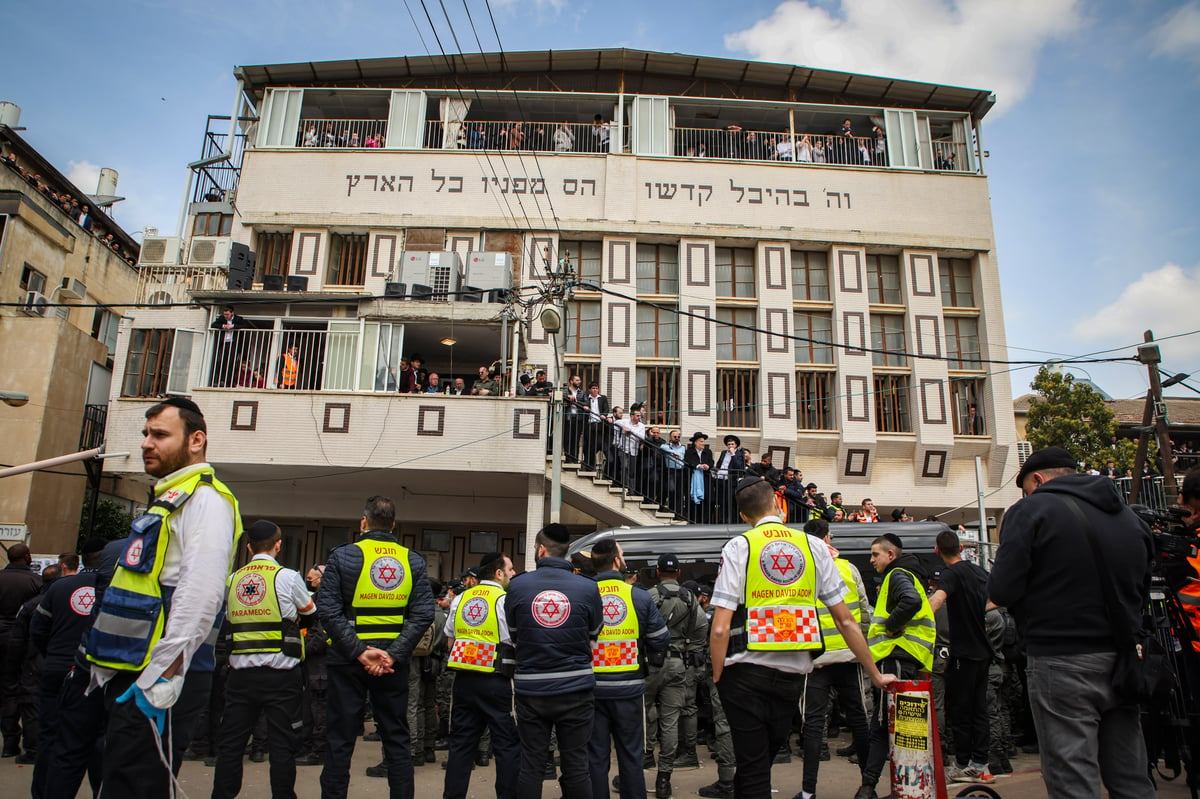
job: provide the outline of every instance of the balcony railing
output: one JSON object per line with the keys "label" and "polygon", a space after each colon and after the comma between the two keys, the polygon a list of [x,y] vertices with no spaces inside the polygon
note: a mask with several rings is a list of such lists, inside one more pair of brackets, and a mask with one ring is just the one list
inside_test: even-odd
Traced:
{"label": "balcony railing", "polygon": [[561,122],[479,121],[450,122],[431,120],[426,123],[424,147],[436,149],[512,150],[544,152],[563,152],[608,153],[611,138],[611,125],[596,126],[592,124]]}
{"label": "balcony railing", "polygon": [[347,148],[375,148],[384,147],[388,124],[387,120],[375,119],[329,119],[307,118],[301,120],[297,140],[298,147]]}
{"label": "balcony railing", "polygon": [[108,406],[104,404],[87,404],[84,409],[79,446],[79,450],[89,450],[103,445],[107,416]]}
{"label": "balcony railing", "polygon": [[[210,337],[205,371],[194,384],[205,387],[300,390],[395,390],[395,366],[399,360],[394,353],[359,352],[364,342],[357,324],[351,322],[352,330],[240,330],[228,335],[222,330],[213,331]],[[378,362],[385,364],[376,378],[373,366]]]}
{"label": "balcony railing", "polygon": [[228,288],[228,275],[225,269],[215,266],[151,266],[143,265],[138,267],[139,275],[137,294],[139,302],[154,304],[168,304],[174,302],[188,302],[188,291],[224,290]]}
{"label": "balcony railing", "polygon": [[[1164,477],[1160,476],[1142,477],[1139,504],[1159,510],[1165,509],[1168,505],[1164,488]],[[1117,487],[1125,501],[1129,502],[1132,486],[1133,477],[1126,477],[1115,480]],[[1182,482],[1182,477],[1177,475],[1177,493]]]}

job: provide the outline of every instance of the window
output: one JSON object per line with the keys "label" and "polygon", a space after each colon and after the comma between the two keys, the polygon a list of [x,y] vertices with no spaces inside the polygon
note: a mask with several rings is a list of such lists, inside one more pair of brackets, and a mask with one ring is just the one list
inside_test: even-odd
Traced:
{"label": "window", "polygon": [[833,400],[831,388],[836,377],[834,372],[801,372],[796,372],[796,386],[797,426],[801,429],[828,430],[833,428]]}
{"label": "window", "polygon": [[872,349],[887,351],[871,353],[874,366],[907,366],[907,357],[904,352],[905,348],[904,317],[900,315],[888,314],[871,314],[871,325]]}
{"label": "window", "polygon": [[938,257],[938,263],[943,306],[950,307],[975,307],[971,261],[967,259]]}
{"label": "window", "polygon": [[869,302],[873,303],[888,304],[900,304],[902,300],[900,285],[900,266],[899,257],[894,255],[866,255],[866,264]]}
{"label": "window", "polygon": [[638,244],[637,249],[637,261],[636,270],[637,292],[641,294],[664,295],[678,295],[678,246],[672,245]]}
{"label": "window", "polygon": [[717,247],[715,251],[716,279],[716,293],[718,297],[751,298],[756,297],[754,266],[754,250],[747,248],[725,248]]}
{"label": "window", "polygon": [[91,335],[107,347],[109,360],[113,357],[116,344],[119,316],[105,309],[98,308],[94,311]]}
{"label": "window", "polygon": [[980,360],[980,346],[978,332],[978,319],[971,317],[946,317],[944,321],[946,332],[946,353],[949,360],[948,367],[952,369],[978,369],[982,367]]}
{"label": "window", "polygon": [[559,241],[559,258],[569,258],[578,279],[599,286],[601,279],[602,253],[602,242],[584,241]]}
{"label": "window", "polygon": [[[329,283],[333,285],[355,286],[364,284],[368,234],[345,234],[331,233],[330,238],[329,269]],[[442,288],[443,293],[448,289]],[[435,286],[435,293],[439,287]]]}
{"label": "window", "polygon": [[26,262],[23,267],[20,283],[20,288],[24,291],[36,291],[45,294],[47,280],[45,275]]}
{"label": "window", "polygon": [[260,283],[263,275],[287,275],[289,271],[293,237],[292,232],[257,232],[256,242],[257,270],[256,280]]}
{"label": "window", "polygon": [[794,342],[795,360],[796,364],[834,364],[833,355],[832,314],[827,312],[794,312],[794,334],[797,338]]}
{"label": "window", "polygon": [[598,355],[601,348],[601,325],[600,321],[601,302],[570,302],[567,307],[566,338],[565,346],[568,353]]}
{"label": "window", "polygon": [[718,403],[717,424],[718,428],[758,428],[758,370],[738,369],[717,369],[717,393]]}
{"label": "window", "polygon": [[569,376],[578,375],[581,380],[581,385],[585,393],[590,383],[595,382],[602,385],[601,374],[601,365],[597,362],[575,362],[577,363],[566,362],[564,365],[566,374]]}
{"label": "window", "polygon": [[[954,420],[954,432],[958,435],[986,435],[988,431],[983,415],[980,399],[983,397],[984,379],[955,379],[950,382],[951,403]],[[975,414],[971,413],[974,408]]]}
{"label": "window", "polygon": [[802,301],[826,301],[830,300],[828,263],[827,254],[823,252],[795,251],[791,253],[792,290],[794,299]]}
{"label": "window", "polygon": [[194,216],[192,236],[230,236],[233,218],[232,214],[211,213],[199,213]]}
{"label": "window", "polygon": [[[756,332],[744,328],[756,328],[756,309],[741,309],[717,308],[715,317],[717,323],[717,359],[733,361],[757,361]],[[744,327],[730,327],[731,323]]]}
{"label": "window", "polygon": [[680,414],[678,404],[678,388],[679,380],[677,367],[648,367],[636,369],[635,399],[646,403],[648,414],[645,420],[648,426],[652,424],[663,426],[678,426],[680,422]]}
{"label": "window", "polygon": [[174,329],[135,329],[131,332],[121,396],[132,397],[156,397],[165,393],[169,376],[174,336]]}
{"label": "window", "polygon": [[644,305],[637,305],[637,356],[649,358],[678,358],[679,318],[671,309],[665,309]]}
{"label": "window", "polygon": [[907,375],[882,374],[874,376],[876,427],[879,432],[911,432],[909,413],[909,381]]}

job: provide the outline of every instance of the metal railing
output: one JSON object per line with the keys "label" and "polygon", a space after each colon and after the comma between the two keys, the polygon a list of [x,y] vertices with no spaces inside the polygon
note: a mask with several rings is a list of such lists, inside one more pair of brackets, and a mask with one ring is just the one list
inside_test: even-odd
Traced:
{"label": "metal railing", "polygon": [[862,166],[887,166],[886,140],[880,138],[839,136],[798,132],[746,130],[735,127],[724,129],[688,128],[672,128],[676,156],[704,158],[839,164]]}
{"label": "metal railing", "polygon": [[[196,170],[197,175],[193,189],[192,202],[219,202],[231,199],[230,195],[236,189],[244,152],[248,139],[246,132],[239,131],[234,134],[234,140],[228,159],[201,167]],[[224,153],[228,141],[230,116],[209,115],[199,161],[203,162]],[[252,125],[254,120],[248,117],[240,117],[242,131]]]}
{"label": "metal railing", "polygon": [[188,291],[224,290],[228,288],[228,273],[224,268],[216,266],[190,266],[186,265],[166,266],[153,266],[143,265],[138,267],[139,274],[137,292],[138,301],[143,303],[160,304],[189,301]]}
{"label": "metal railing", "polygon": [[447,121],[431,120],[426,123],[424,147],[435,149],[514,150],[545,152],[579,152],[608,153],[612,130],[610,125],[597,126],[585,123],[554,122],[490,121]]}
{"label": "metal railing", "polygon": [[[1140,494],[1138,504],[1144,505],[1157,510],[1162,510],[1168,507],[1164,485],[1164,477],[1160,475],[1142,477]],[[1133,481],[1133,477],[1124,477],[1114,480],[1125,502],[1129,502]],[[1176,475],[1177,493],[1182,484],[1182,475]]]}
{"label": "metal railing", "polygon": [[337,119],[307,118],[300,121],[296,146],[301,147],[344,148],[376,148],[385,146],[388,123],[386,119]]}
{"label": "metal railing", "polygon": [[80,450],[94,449],[103,445],[108,408],[107,404],[86,404],[84,410],[79,445]]}
{"label": "metal railing", "polygon": [[[199,384],[206,387],[233,387],[253,389],[322,390],[386,390],[388,369],[382,369],[378,375],[362,373],[364,358],[360,357],[361,337],[358,331],[265,330],[243,329],[227,334],[221,330],[210,331],[205,377]],[[369,352],[370,363],[375,363],[375,352]]]}

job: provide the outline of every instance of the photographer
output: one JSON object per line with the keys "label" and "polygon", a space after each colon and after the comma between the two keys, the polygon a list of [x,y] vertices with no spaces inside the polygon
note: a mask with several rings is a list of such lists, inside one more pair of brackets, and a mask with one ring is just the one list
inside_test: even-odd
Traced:
{"label": "photographer", "polygon": [[[1178,567],[1165,569],[1165,576],[1170,587],[1175,590],[1184,613],[1193,626],[1192,647],[1196,652],[1200,652],[1200,579],[1200,556],[1193,551],[1185,560],[1179,560]],[[1184,521],[1187,529],[1194,534],[1200,525],[1200,467],[1189,470],[1184,477],[1180,494],[1180,503],[1192,512]]]}

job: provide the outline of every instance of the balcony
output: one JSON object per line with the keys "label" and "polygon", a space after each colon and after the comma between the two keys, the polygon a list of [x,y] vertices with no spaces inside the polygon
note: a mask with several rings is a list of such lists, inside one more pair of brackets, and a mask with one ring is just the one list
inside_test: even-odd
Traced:
{"label": "balcony", "polygon": [[190,301],[190,292],[201,291],[220,291],[228,288],[228,273],[226,268],[215,266],[196,266],[174,265],[165,266],[147,265],[139,265],[137,297],[139,303],[156,304],[168,304]]}

